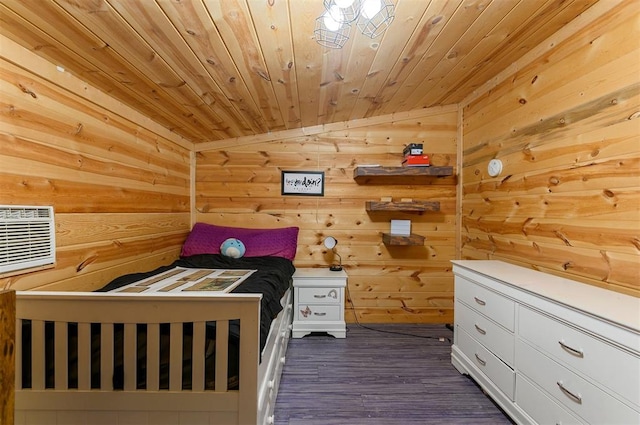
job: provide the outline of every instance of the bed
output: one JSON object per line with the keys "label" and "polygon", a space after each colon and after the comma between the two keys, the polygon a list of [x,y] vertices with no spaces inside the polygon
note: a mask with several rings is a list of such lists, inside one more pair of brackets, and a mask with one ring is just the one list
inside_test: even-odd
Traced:
{"label": "bed", "polygon": [[[16,297],[16,424],[273,424],[273,413],[291,327],[292,313],[291,281],[298,229],[242,229],[196,223],[183,247],[181,257],[173,263],[154,270],[121,276],[95,292],[17,292]],[[178,276],[179,270],[191,275],[193,270],[214,276],[195,290],[180,290],[179,284],[170,291],[139,289],[150,288],[168,276]],[[219,252],[220,242],[230,237],[238,238],[246,243],[246,254],[240,258],[231,258]],[[210,288],[220,276],[242,276],[242,281],[227,292]]]}

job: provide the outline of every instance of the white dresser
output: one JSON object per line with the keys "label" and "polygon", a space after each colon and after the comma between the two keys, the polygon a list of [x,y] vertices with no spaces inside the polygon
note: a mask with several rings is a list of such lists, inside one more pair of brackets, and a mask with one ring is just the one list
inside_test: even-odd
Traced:
{"label": "white dresser", "polygon": [[452,363],[461,373],[468,374],[519,424],[574,424],[623,425],[640,424],[640,299],[499,261],[454,261],[455,287],[455,321]]}
{"label": "white dresser", "polygon": [[346,330],[344,311],[345,289],[347,282],[347,275],[345,271],[332,271],[327,268],[302,268],[296,270],[293,276],[294,298],[294,313],[292,333],[292,338],[300,338],[312,332],[325,332],[337,338],[346,338]]}

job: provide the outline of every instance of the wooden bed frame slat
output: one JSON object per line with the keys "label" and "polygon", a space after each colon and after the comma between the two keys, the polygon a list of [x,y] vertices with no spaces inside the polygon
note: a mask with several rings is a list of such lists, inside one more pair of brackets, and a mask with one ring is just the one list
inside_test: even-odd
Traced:
{"label": "wooden bed frame slat", "polygon": [[45,338],[44,321],[40,320],[32,321],[32,338],[31,367],[33,371],[31,385],[34,390],[43,390],[45,387],[44,376],[45,378],[45,343],[44,345]]}
{"label": "wooden bed frame slat", "polygon": [[[218,321],[216,328],[216,349],[220,348],[220,352],[216,351],[215,374],[216,378],[223,377],[227,377],[228,373],[228,348],[229,326],[229,321]],[[223,392],[228,390],[228,383],[227,379],[215,379],[215,391]]]}
{"label": "wooden bed frame slat", "polygon": [[182,388],[182,375],[183,353],[183,323],[171,323],[170,328],[170,360],[169,365],[170,369],[169,376],[169,387],[170,391],[180,391]]}
{"label": "wooden bed frame slat", "polygon": [[204,391],[205,385],[205,381],[203,377],[205,376],[205,368],[206,328],[206,323],[201,321],[193,324],[192,356],[192,374],[191,379],[193,391]]}
{"label": "wooden bed frame slat", "polygon": [[55,338],[55,354],[54,358],[55,360],[55,386],[56,390],[64,390],[68,389],[68,324],[61,322],[56,322],[54,326]]}
{"label": "wooden bed frame slat", "polygon": [[159,386],[160,350],[159,351],[160,344],[160,325],[156,323],[147,325],[147,388],[151,391],[159,391]]}
{"label": "wooden bed frame slat", "polygon": [[136,361],[128,361],[128,359],[135,359],[137,356],[136,325],[131,323],[124,323],[124,352],[123,356],[125,360],[123,361],[124,371],[124,391],[132,391],[136,390]]}
{"label": "wooden bed frame slat", "polygon": [[112,376],[114,371],[113,366],[114,358],[113,349],[114,333],[113,324],[102,323],[101,326],[101,350],[100,357],[101,361],[100,378],[100,389],[103,391],[113,391],[113,380],[108,378]]}
{"label": "wooden bed frame slat", "polygon": [[78,323],[78,390],[91,390],[91,325],[88,323]]}

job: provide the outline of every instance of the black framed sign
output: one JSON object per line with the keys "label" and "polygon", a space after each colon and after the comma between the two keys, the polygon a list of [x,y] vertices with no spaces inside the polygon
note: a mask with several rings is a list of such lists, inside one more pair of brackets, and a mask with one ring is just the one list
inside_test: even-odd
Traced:
{"label": "black framed sign", "polygon": [[284,195],[320,196],[324,196],[324,172],[306,171],[282,171],[281,176],[281,194]]}

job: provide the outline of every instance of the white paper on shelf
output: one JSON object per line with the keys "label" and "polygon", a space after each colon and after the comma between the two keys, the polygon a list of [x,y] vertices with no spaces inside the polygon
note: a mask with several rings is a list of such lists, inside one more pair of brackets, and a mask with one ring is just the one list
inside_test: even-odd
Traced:
{"label": "white paper on shelf", "polygon": [[411,220],[391,220],[391,229],[390,233],[395,235],[399,235],[408,236],[411,234]]}

